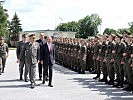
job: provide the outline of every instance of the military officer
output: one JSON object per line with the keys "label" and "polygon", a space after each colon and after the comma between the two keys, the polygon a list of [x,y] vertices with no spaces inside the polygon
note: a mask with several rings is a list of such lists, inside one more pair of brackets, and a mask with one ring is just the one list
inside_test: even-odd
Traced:
{"label": "military officer", "polygon": [[[22,75],[23,77],[23,69],[25,65],[25,69],[24,78],[25,82],[28,82],[28,78],[27,77],[28,73],[28,69],[26,64],[25,61],[25,57],[24,54],[20,60],[19,67],[20,79],[21,81],[23,79]],[[27,36],[28,35],[24,34],[22,36],[22,41],[19,41],[16,46],[16,51],[17,59],[19,59],[20,53],[22,49],[22,46],[25,45],[23,44],[27,42]]]}
{"label": "military officer", "polygon": [[95,79],[100,78],[100,65],[99,58],[99,54],[100,44],[101,46],[99,39],[100,41],[100,38],[97,34],[94,39],[95,44],[94,42],[93,53],[94,53],[93,58],[94,62],[94,66],[97,76],[92,79]]}
{"label": "military officer", "polygon": [[109,78],[108,82],[105,82],[105,84],[112,85],[114,84],[114,61],[112,60],[111,62],[112,54],[113,49],[114,51],[115,44],[114,40],[115,36],[116,35],[113,34],[109,35],[107,48],[106,53],[106,58],[105,58],[107,65],[107,71]]}
{"label": "military officer", "polygon": [[25,55],[25,58],[26,64],[28,68],[29,72],[29,76],[31,84],[31,88],[34,88],[35,87],[35,83],[36,71],[36,65],[38,61],[39,59],[40,61],[40,47],[39,43],[35,42],[35,34],[31,34],[30,36],[29,34],[29,42],[28,42],[24,44],[21,52],[19,58],[19,60],[22,59],[22,56]]}
{"label": "military officer", "polygon": [[122,65],[121,62],[123,56],[122,55],[124,52],[126,46],[124,42],[121,42],[122,36],[120,34],[116,34],[115,40],[116,44],[115,49],[111,52],[115,54],[114,59],[114,66],[117,78],[117,83],[112,86],[115,87],[123,87],[124,75],[124,70]]}
{"label": "military officer", "polygon": [[86,56],[87,48],[85,44],[85,41],[83,40],[81,41],[80,54],[80,63],[79,67],[78,72],[82,74],[85,74],[86,66]]}
{"label": "military officer", "polygon": [[107,67],[105,57],[106,57],[107,43],[107,34],[104,33],[102,36],[102,41],[101,48],[99,50],[100,54],[99,52],[101,66],[101,69],[103,73],[103,78],[98,81],[104,82],[107,82],[107,75],[108,77],[107,71]]}
{"label": "military officer", "polygon": [[124,71],[124,75],[128,84],[127,85],[127,86],[122,89],[128,91],[133,91],[133,78],[132,67],[130,66],[131,56],[130,56],[132,53],[133,48],[132,37],[131,35],[127,35],[125,39],[125,41],[127,44],[125,51],[123,54],[123,59],[121,63],[122,65],[123,63]]}
{"label": "military officer", "polygon": [[8,52],[9,52],[7,43],[4,42],[4,38],[1,36],[0,37],[0,63],[1,61],[0,66],[0,76],[3,72],[4,73],[5,66],[7,57],[8,57]]}

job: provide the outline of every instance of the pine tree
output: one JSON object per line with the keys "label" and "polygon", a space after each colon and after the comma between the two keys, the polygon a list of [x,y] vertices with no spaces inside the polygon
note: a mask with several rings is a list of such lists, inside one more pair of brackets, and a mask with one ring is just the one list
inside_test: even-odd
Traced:
{"label": "pine tree", "polygon": [[8,17],[8,13],[7,15],[5,8],[4,10],[3,7],[0,3],[0,36],[5,36],[6,33],[8,33],[8,19],[7,21]]}
{"label": "pine tree", "polygon": [[14,14],[13,18],[10,23],[10,29],[9,29],[12,36],[19,36],[19,34],[22,30],[21,24],[22,25],[21,23],[20,25],[20,21],[15,11],[15,16]]}

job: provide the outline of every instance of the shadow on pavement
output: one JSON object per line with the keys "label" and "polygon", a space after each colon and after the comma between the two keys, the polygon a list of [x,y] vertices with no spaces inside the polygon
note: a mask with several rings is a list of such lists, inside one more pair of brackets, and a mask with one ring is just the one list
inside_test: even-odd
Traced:
{"label": "shadow on pavement", "polygon": [[8,85],[0,86],[0,88],[29,88],[30,86],[30,84],[26,84],[24,85]]}
{"label": "shadow on pavement", "polygon": [[21,81],[19,79],[16,79],[12,80],[0,80],[0,82],[14,82]]}
{"label": "shadow on pavement", "polygon": [[78,84],[83,86],[83,88],[88,88],[92,91],[99,91],[100,93],[100,95],[107,95],[107,96],[111,98],[109,99],[105,99],[108,100],[133,100],[133,94],[132,94],[129,92],[123,91],[123,90],[119,88],[115,88],[109,85],[107,85],[104,83],[100,82],[96,80],[94,80],[90,78],[72,78],[74,79],[70,79],[68,80],[73,80],[73,82],[78,82]]}
{"label": "shadow on pavement", "polygon": [[78,83],[78,84],[83,86],[83,88],[87,88],[92,91],[96,91],[101,92],[98,94],[102,95],[106,95],[110,98],[104,100],[133,100],[133,94],[132,94],[129,92],[125,91],[120,88],[115,88],[110,85],[106,85],[105,83],[100,82],[97,80],[95,80],[91,78],[78,78],[79,73],[78,75],[77,73],[70,70],[61,66],[57,65],[55,65],[54,67],[53,65],[54,70],[58,72],[56,73],[66,74],[73,75],[75,74],[77,74],[77,78],[76,76],[76,75],[75,76],[76,78],[70,79],[67,80],[72,80],[74,82]]}
{"label": "shadow on pavement", "polygon": [[59,65],[54,65],[53,68],[56,72],[55,73],[67,74],[72,75],[77,74],[77,73],[66,68]]}

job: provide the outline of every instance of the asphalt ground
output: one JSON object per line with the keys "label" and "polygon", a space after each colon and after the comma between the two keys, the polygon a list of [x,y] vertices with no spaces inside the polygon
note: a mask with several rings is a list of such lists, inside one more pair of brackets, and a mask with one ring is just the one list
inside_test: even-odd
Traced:
{"label": "asphalt ground", "polygon": [[89,74],[87,71],[86,74],[79,74],[70,70],[59,65],[54,65],[53,68],[53,86],[55,87],[48,87],[48,83],[45,83],[45,85],[41,85],[42,81],[39,81],[38,78],[38,69],[36,69],[37,74],[36,77],[36,87],[33,89],[30,88],[30,82],[24,82],[24,80],[20,81],[19,78],[19,68],[17,63],[16,62],[16,54],[15,50],[10,50],[9,56],[7,60],[5,72],[1,75],[0,76],[0,100],[133,100],[133,94],[129,92],[124,91],[120,88],[115,88],[111,86],[105,84],[97,80],[91,79],[95,76],[97,75],[93,74]]}

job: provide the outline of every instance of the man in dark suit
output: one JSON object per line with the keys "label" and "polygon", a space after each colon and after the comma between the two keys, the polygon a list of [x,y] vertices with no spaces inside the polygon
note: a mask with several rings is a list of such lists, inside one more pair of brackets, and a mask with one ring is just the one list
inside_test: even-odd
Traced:
{"label": "man in dark suit", "polygon": [[[44,43],[46,43],[45,39],[44,38],[44,34],[42,33],[40,33],[38,41],[37,39],[36,42],[38,42],[40,44],[40,48]],[[38,65],[39,78],[39,80],[42,80],[42,72],[43,64],[42,66],[41,62],[39,62]]]}
{"label": "man in dark suit", "polygon": [[35,42],[35,34],[31,34],[29,37],[29,42],[28,42],[24,44],[21,52],[19,58],[19,60],[22,59],[22,56],[25,55],[25,61],[29,71],[29,76],[31,84],[31,88],[34,88],[35,87],[35,83],[36,71],[36,65],[38,62],[40,58],[40,47],[39,43]]}
{"label": "man in dark suit", "polygon": [[48,86],[53,87],[52,82],[52,68],[55,63],[55,58],[54,60],[55,55],[54,57],[55,53],[55,48],[53,43],[52,45],[52,37],[48,37],[47,40],[48,41],[44,44],[43,45],[41,48],[41,52],[40,59],[41,57],[41,62],[43,65],[43,70],[44,68],[43,73],[43,80],[42,84],[45,84],[47,74],[47,70],[49,70],[48,73],[49,71],[48,75],[49,77],[49,81]]}

